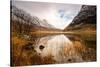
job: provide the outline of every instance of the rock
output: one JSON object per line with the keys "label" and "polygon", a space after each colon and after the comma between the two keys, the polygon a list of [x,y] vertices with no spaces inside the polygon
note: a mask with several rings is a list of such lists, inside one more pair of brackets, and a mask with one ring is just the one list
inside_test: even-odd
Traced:
{"label": "rock", "polygon": [[39,48],[41,50],[43,50],[45,47],[42,45],[40,45]]}
{"label": "rock", "polygon": [[76,29],[83,28],[81,27],[87,24],[92,24],[93,25],[94,24],[95,26],[96,22],[96,6],[92,5],[83,5],[81,8],[81,9],[77,16],[75,16],[71,23],[68,27],[65,28],[65,30],[66,30],[70,29],[68,30],[72,29]]}
{"label": "rock", "polygon": [[30,50],[34,49],[34,47],[32,43],[29,43],[24,46],[22,47],[26,50]]}

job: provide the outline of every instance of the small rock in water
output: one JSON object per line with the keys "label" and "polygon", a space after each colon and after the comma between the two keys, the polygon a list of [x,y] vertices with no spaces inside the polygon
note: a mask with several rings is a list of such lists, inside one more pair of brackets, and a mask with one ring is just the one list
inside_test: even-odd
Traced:
{"label": "small rock in water", "polygon": [[31,43],[29,43],[25,45],[24,48],[24,49],[29,50],[33,49],[33,44]]}
{"label": "small rock in water", "polygon": [[71,62],[71,59],[68,59],[69,62]]}
{"label": "small rock in water", "polygon": [[44,48],[43,44],[42,46],[41,44],[39,47],[40,50],[43,50]]}

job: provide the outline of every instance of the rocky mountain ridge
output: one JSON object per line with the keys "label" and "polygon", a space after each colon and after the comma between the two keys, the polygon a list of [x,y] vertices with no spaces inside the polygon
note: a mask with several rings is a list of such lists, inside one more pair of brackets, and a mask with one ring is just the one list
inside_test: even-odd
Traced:
{"label": "rocky mountain ridge", "polygon": [[92,5],[83,5],[80,10],[78,14],[76,15],[78,16],[75,16],[70,25],[64,29],[64,31],[73,30],[75,30],[87,27],[92,27],[90,26],[95,27],[96,27],[96,6]]}

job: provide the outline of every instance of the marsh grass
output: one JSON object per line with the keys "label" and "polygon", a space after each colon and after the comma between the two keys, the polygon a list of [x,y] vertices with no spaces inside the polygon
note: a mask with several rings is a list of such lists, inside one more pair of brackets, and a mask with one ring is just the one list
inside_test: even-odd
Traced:
{"label": "marsh grass", "polygon": [[[23,34],[21,34],[13,33],[11,39],[11,66],[19,66],[32,65],[36,65],[49,64],[53,64],[58,63],[53,59],[52,55],[47,56],[45,57],[41,57],[34,49],[35,42],[37,38],[42,38],[40,37],[49,36],[47,35],[51,36],[55,35],[59,35],[59,33],[54,33],[56,34],[51,33],[47,34],[48,33],[42,34],[41,33],[35,34],[31,33],[33,34],[25,34],[29,36],[29,38],[24,37]],[[80,36],[78,32],[78,34],[73,34],[73,33],[71,34],[64,34],[67,35],[65,36],[70,35],[68,36],[69,38],[73,43],[73,48],[68,48],[68,50],[67,52],[64,48],[65,53],[64,51],[64,54],[67,58],[68,52],[70,55],[70,50],[71,52],[72,50],[72,55],[76,55],[77,57],[77,54],[73,53],[74,50],[71,49],[75,49],[78,53],[79,54],[81,54],[82,59],[85,61],[96,61],[96,34],[92,33],[92,34],[87,33],[89,34],[84,33],[86,34],[80,34]],[[71,60],[75,58],[70,59],[72,58],[68,59],[67,62],[69,62],[67,63],[76,62]],[[69,37],[73,35],[73,36],[77,36],[75,37]],[[62,52],[61,53],[62,55]]]}
{"label": "marsh grass", "polygon": [[56,62],[53,60],[51,55],[47,57],[42,58],[39,54],[38,55],[34,49],[35,40],[37,36],[37,35],[33,38],[35,39],[31,39],[31,40],[23,38],[23,36],[18,34],[15,34],[15,32],[11,38],[11,66],[18,66],[33,65],[47,64],[51,64]]}

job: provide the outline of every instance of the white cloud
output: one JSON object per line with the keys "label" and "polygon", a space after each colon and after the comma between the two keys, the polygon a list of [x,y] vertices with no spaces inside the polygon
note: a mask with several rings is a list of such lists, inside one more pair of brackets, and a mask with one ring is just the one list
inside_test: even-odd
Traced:
{"label": "white cloud", "polygon": [[67,26],[68,26],[68,25],[76,15],[80,9],[81,7],[81,5],[71,4],[64,4],[50,3],[36,2],[30,2],[26,1],[28,2],[22,1],[16,1],[12,3],[17,6],[17,7],[22,9],[34,16],[34,15],[42,19],[46,19],[48,22],[48,23],[53,25],[58,28],[63,29]]}

